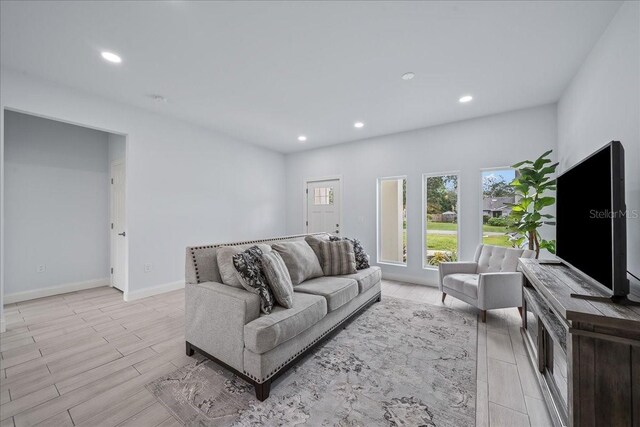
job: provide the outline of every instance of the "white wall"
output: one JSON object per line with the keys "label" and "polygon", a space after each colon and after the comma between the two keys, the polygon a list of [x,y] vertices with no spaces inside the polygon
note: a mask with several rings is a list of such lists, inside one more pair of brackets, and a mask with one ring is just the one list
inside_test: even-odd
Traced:
{"label": "white wall", "polygon": [[[285,230],[284,207],[285,164],[283,155],[245,143],[197,126],[143,110],[116,103],[74,90],[3,69],[0,84],[1,106],[99,129],[127,135],[126,159],[127,177],[127,232],[129,260],[128,297],[140,296],[152,291],[178,286],[184,279],[184,250],[187,245],[281,235]],[[144,273],[145,263],[152,263],[152,272]]]}
{"label": "white wall", "polygon": [[[623,4],[569,86],[558,102],[558,152],[561,170],[565,170],[611,140],[620,140],[625,148],[626,166],[626,200],[628,211],[640,214],[640,3],[630,1]],[[628,269],[637,276],[640,276],[640,217],[627,219],[628,235]]]}
{"label": "white wall", "polygon": [[125,160],[126,154],[126,137],[123,135],[119,135],[108,133],[108,161],[109,169],[112,162],[118,160]]}
{"label": "white wall", "polygon": [[286,155],[287,179],[287,233],[303,232],[304,179],[341,174],[343,178],[343,207],[344,223],[341,228],[344,235],[359,238],[374,261],[376,246],[376,181],[378,177],[407,175],[407,191],[408,267],[382,265],[385,277],[435,285],[437,281],[437,271],[422,269],[422,173],[460,171],[460,251],[462,260],[471,259],[480,240],[481,226],[481,169],[511,165],[521,160],[535,158],[545,151],[556,147],[556,105],[544,106],[386,136],[310,151]]}
{"label": "white wall", "polygon": [[[18,113],[7,111],[5,115],[5,243],[6,253],[4,277],[6,295],[36,291],[61,285],[96,280],[105,280],[109,277],[108,208],[108,137],[107,133]],[[46,271],[37,273],[38,265],[45,265]]]}

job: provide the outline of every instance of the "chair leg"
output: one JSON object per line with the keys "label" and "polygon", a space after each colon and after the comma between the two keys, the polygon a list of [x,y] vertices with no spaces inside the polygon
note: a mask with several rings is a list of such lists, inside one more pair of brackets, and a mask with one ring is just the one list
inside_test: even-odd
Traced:
{"label": "chair leg", "polygon": [[481,310],[481,319],[482,323],[486,323],[486,314],[487,314],[486,310]]}
{"label": "chair leg", "polygon": [[190,343],[186,341],[185,343],[186,345],[186,355],[188,356],[192,356],[194,355],[194,351]]}
{"label": "chair leg", "polygon": [[254,388],[255,386],[255,391],[256,397],[259,401],[263,401],[267,399],[269,397],[271,384],[271,380],[267,380],[266,382],[262,383],[255,383]]}
{"label": "chair leg", "polygon": [[442,303],[446,302],[445,301],[445,297],[446,299],[447,294],[443,292],[442,295]]}

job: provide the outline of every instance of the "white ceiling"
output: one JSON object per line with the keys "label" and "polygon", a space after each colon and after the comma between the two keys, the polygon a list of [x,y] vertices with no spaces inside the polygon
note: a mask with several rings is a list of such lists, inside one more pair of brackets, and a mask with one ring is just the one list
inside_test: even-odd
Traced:
{"label": "white ceiling", "polygon": [[[3,1],[1,8],[1,65],[208,127],[234,137],[283,152],[291,152],[532,106],[556,101],[621,4],[616,1],[471,2],[177,2],[115,1],[109,2]],[[108,64],[100,58],[100,50],[112,50],[123,57],[122,65]],[[468,104],[458,104],[459,96],[472,93],[474,100]],[[412,81],[403,81],[400,76],[409,70],[417,74]],[[151,100],[149,94],[160,94],[169,99],[164,103]],[[309,136],[305,145],[296,140],[300,133]],[[364,121],[365,128],[354,129],[354,121]]]}

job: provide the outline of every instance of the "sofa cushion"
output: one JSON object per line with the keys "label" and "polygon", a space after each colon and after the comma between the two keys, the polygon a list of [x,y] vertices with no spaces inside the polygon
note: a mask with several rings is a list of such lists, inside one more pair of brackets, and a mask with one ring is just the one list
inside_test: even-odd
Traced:
{"label": "sofa cushion", "polygon": [[285,264],[278,252],[274,251],[262,255],[262,265],[264,274],[277,302],[285,308],[293,308],[293,294],[294,290],[289,273]]}
{"label": "sofa cushion", "polygon": [[359,293],[363,293],[372,287],[381,280],[381,271],[380,267],[375,266],[360,270],[359,269],[356,273],[342,276],[339,277],[343,278],[347,278],[356,280],[358,284],[359,289]]}
{"label": "sofa cushion", "polygon": [[306,293],[322,296],[327,300],[327,306],[329,313],[347,303],[358,295],[358,283],[353,279],[348,279],[341,277],[326,277],[326,276],[306,281],[295,288],[295,292]]}
{"label": "sofa cushion", "polygon": [[244,244],[246,245],[230,246],[224,246],[217,248],[216,258],[220,275],[223,283],[227,285],[243,289],[244,288],[239,279],[232,259],[233,255],[240,253],[253,246],[257,246],[264,253],[271,252],[271,247],[266,244]]}
{"label": "sofa cushion", "polygon": [[286,242],[273,244],[272,248],[280,254],[283,259],[288,270],[294,287],[306,280],[321,276],[323,275],[322,269],[316,255],[307,242],[303,241]]}
{"label": "sofa cushion", "polygon": [[261,312],[268,314],[271,312],[274,305],[275,298],[269,286],[266,278],[263,272],[262,263],[262,257],[263,253],[261,249],[256,246],[252,246],[243,252],[233,255],[232,260],[242,286],[247,290],[260,296],[261,300]]}
{"label": "sofa cushion", "polygon": [[322,256],[322,268],[325,276],[331,276],[348,274],[352,274],[356,272],[356,266],[355,255],[352,242],[346,240],[342,240],[338,241],[328,241],[319,243]]}
{"label": "sofa cushion", "polygon": [[325,298],[316,295],[294,292],[293,307],[288,309],[276,305],[270,315],[263,315],[244,326],[244,335],[245,347],[254,353],[261,354],[270,350],[301,333],[321,320],[327,313],[327,304]]}
{"label": "sofa cushion", "polygon": [[446,287],[454,290],[477,300],[479,275],[477,274],[470,274],[458,273],[448,275],[443,278],[443,285]]}
{"label": "sofa cushion", "polygon": [[510,248],[487,245],[481,245],[477,250],[476,260],[478,265],[477,270],[478,273],[500,272],[517,272],[518,258],[529,258],[536,254],[532,251],[515,248]]}

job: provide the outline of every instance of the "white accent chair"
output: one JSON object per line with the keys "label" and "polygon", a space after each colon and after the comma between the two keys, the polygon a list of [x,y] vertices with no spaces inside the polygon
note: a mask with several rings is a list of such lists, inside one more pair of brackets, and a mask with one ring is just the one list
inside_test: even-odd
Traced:
{"label": "white accent chair", "polygon": [[535,251],[486,245],[479,245],[476,251],[473,262],[444,262],[439,265],[439,287],[442,293],[442,302],[444,303],[446,296],[450,295],[480,309],[482,322],[486,322],[486,310],[513,307],[517,307],[521,312],[522,304],[522,290],[523,278],[522,273],[517,272],[518,258],[535,258]]}

